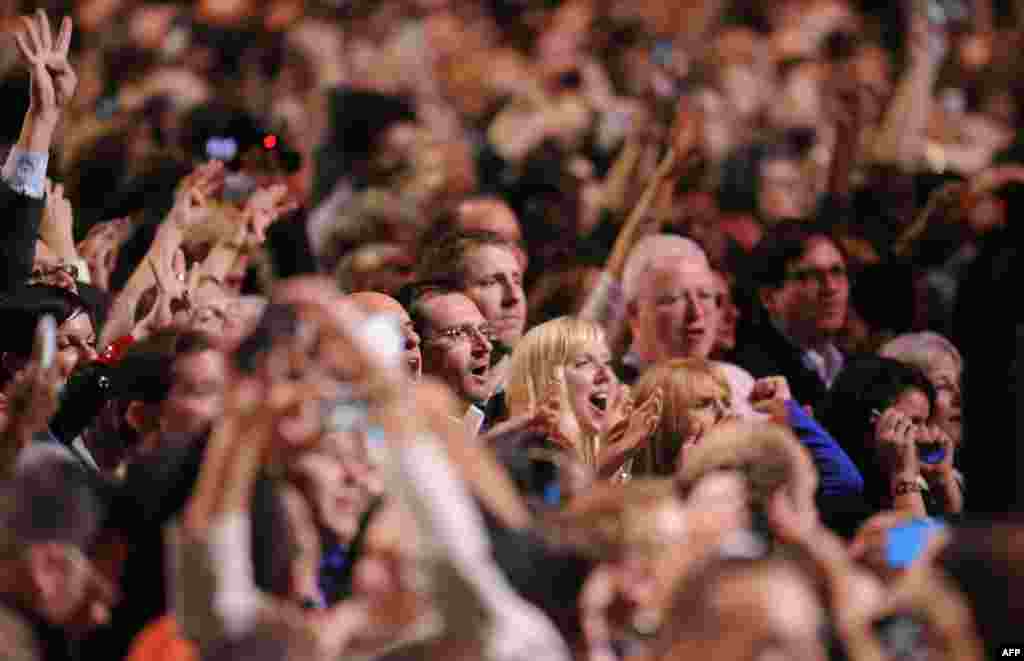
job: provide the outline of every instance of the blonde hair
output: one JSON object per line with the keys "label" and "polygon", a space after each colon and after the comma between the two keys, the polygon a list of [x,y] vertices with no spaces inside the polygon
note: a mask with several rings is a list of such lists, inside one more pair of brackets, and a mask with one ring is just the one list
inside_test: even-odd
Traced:
{"label": "blonde hair", "polygon": [[506,387],[506,402],[512,416],[528,412],[542,401],[550,384],[556,377],[558,368],[568,363],[572,358],[594,342],[606,342],[604,330],[596,323],[572,317],[560,317],[534,327],[522,337],[511,356]]}
{"label": "blonde hair", "polygon": [[[558,370],[588,346],[596,342],[606,344],[606,336],[601,326],[593,322],[572,317],[560,317],[534,327],[522,337],[511,356],[505,390],[507,407],[511,416],[522,415],[534,410],[542,402],[551,384],[558,375]],[[590,454],[579,447],[581,457],[587,459]]]}
{"label": "blonde hair", "polygon": [[927,331],[925,332],[902,334],[885,343],[878,351],[880,356],[890,358],[918,368],[927,375],[935,368],[939,360],[944,356],[952,359],[957,370],[961,370],[962,362],[962,357],[954,345],[946,338],[938,333]]}
{"label": "blonde hair", "polygon": [[634,402],[643,403],[658,389],[662,390],[662,414],[657,428],[644,449],[637,457],[633,474],[672,475],[675,471],[676,460],[683,441],[691,431],[689,414],[701,398],[707,397],[709,389],[728,401],[732,395],[730,385],[726,377],[713,362],[700,358],[682,358],[663,362],[646,371],[633,388]]}
{"label": "blonde hair", "polygon": [[717,425],[711,430],[690,450],[678,476],[681,487],[687,492],[706,476],[718,471],[737,471],[745,478],[752,503],[764,505],[778,489],[794,481],[802,461],[810,462],[805,450],[795,435],[788,429],[778,424],[763,422],[755,423],[737,420]]}

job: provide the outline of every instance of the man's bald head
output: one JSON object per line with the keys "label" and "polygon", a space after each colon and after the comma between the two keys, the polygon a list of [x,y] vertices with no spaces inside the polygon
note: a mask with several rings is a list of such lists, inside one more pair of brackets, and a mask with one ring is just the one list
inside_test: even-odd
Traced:
{"label": "man's bald head", "polygon": [[422,365],[422,359],[420,347],[421,339],[414,329],[413,324],[408,313],[398,301],[384,293],[369,291],[363,291],[350,294],[344,298],[353,304],[368,317],[380,315],[392,315],[397,317],[404,342],[404,361],[413,379],[418,380],[421,375]]}

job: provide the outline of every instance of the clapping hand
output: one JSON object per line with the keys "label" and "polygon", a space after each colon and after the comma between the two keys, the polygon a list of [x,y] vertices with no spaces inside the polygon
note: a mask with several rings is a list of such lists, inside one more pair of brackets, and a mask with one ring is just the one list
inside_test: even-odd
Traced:
{"label": "clapping hand", "polygon": [[288,197],[288,189],[283,183],[256,190],[248,199],[243,210],[243,218],[247,229],[256,242],[262,244],[266,239],[266,230],[275,222],[291,211],[297,208],[298,204]]}
{"label": "clapping hand", "polygon": [[608,431],[598,457],[597,466],[599,477],[611,477],[635,453],[642,448],[659,425],[663,408],[663,392],[659,387],[650,395],[646,401],[617,423]]}

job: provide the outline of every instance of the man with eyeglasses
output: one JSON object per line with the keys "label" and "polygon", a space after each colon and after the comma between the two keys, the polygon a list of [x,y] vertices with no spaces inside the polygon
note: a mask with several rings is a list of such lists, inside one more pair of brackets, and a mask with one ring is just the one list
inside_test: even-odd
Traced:
{"label": "man with eyeglasses", "polygon": [[849,306],[850,284],[845,256],[825,228],[790,222],[778,225],[769,231],[751,254],[752,275],[761,309],[757,319],[740,331],[735,356],[736,362],[757,377],[781,375],[786,377],[796,400],[815,407],[821,403],[834,379],[844,365],[844,358],[834,341],[845,325]]}
{"label": "man with eyeglasses", "polygon": [[447,384],[466,407],[467,414],[476,413],[482,422],[483,406],[492,394],[491,361],[493,331],[475,303],[467,295],[441,284],[428,284],[416,288],[409,306],[409,313],[415,329],[422,342],[423,374],[437,378]]}
{"label": "man with eyeglasses", "polygon": [[693,357],[708,358],[716,340],[719,317],[714,276],[706,255],[696,242],[680,236],[659,234],[643,238],[631,251],[623,272],[622,289],[626,316],[632,335],[632,346],[622,360],[620,378],[626,383],[632,383],[647,367],[669,359]]}

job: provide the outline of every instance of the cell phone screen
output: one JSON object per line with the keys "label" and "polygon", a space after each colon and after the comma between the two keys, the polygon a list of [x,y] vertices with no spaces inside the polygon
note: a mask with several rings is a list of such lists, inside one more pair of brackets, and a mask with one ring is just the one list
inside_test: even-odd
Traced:
{"label": "cell phone screen", "polygon": [[913,520],[905,524],[891,528],[887,532],[887,538],[885,551],[887,564],[894,569],[904,569],[910,566],[923,552],[932,536],[943,527],[942,523],[933,519],[927,518]]}

